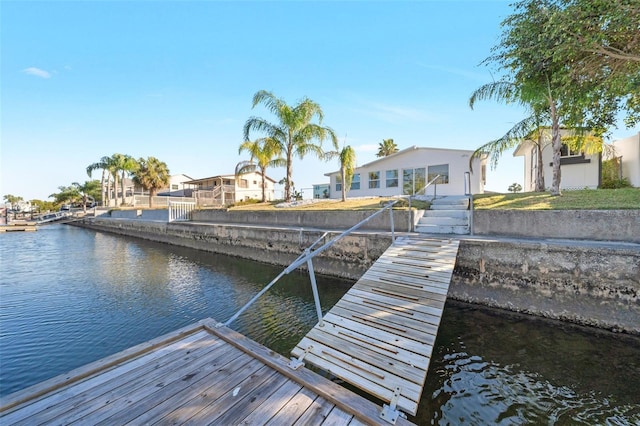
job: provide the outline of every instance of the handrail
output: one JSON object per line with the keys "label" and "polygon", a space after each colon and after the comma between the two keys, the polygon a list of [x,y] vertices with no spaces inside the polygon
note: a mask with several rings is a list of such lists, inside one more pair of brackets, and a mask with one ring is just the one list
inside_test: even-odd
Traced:
{"label": "handrail", "polygon": [[[408,208],[409,212],[408,216],[409,224],[408,230],[411,231],[413,230],[413,221],[411,211],[411,200],[414,195],[415,195],[415,191],[414,194],[409,194],[408,197]],[[426,194],[426,188],[436,181],[437,179],[441,177],[442,176],[438,174],[421,189],[422,190],[416,191],[418,192],[425,191],[425,196]],[[434,199],[436,198],[436,194],[437,182],[434,187]]]}
{"label": "handrail", "polygon": [[325,244],[312,251],[311,249],[317,245],[329,232],[326,232],[306,249],[286,268],[241,308],[228,320],[221,325],[228,326],[250,307],[255,301],[265,293],[283,276],[293,271],[303,264],[307,263],[319,322],[322,327],[322,315],[312,262],[313,257],[318,255],[334,244],[339,240],[348,235],[384,211],[390,209],[391,221],[392,242],[395,241],[393,221],[393,212],[391,209],[397,202],[397,200],[391,202],[376,212],[352,227],[344,231]]}

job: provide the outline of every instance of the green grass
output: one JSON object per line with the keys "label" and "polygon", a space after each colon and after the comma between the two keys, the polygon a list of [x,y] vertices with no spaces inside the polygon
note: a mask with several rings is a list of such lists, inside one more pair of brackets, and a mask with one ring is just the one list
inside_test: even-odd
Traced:
{"label": "green grass", "polygon": [[478,210],[500,209],[505,210],[602,210],[625,209],[640,209],[640,188],[622,188],[620,189],[607,189],[563,191],[562,196],[551,196],[548,192],[540,193],[535,192],[511,194],[483,194],[474,196],[474,208]]}

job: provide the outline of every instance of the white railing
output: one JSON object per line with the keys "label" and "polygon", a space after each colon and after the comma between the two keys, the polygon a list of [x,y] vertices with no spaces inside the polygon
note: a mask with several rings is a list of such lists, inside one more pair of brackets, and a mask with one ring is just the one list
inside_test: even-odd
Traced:
{"label": "white railing", "polygon": [[181,221],[186,221],[191,220],[191,213],[196,207],[196,203],[190,202],[178,202],[168,201],[168,222]]}
{"label": "white railing", "polygon": [[317,316],[321,327],[323,323],[322,313],[320,303],[312,261],[313,257],[323,252],[339,240],[356,230],[366,223],[386,210],[389,210],[390,214],[391,235],[392,245],[395,240],[393,213],[392,207],[398,202],[393,201],[376,212],[319,247],[315,248],[326,236],[328,233],[326,232],[312,244],[295,260],[232,316],[231,318],[221,325],[228,326],[240,316],[244,312],[261,296],[265,293],[283,276],[306,264],[308,270],[315,302]]}

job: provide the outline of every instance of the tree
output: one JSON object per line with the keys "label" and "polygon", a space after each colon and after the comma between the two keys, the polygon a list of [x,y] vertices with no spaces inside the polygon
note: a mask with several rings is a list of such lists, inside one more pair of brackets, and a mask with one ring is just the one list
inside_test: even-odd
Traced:
{"label": "tree", "polygon": [[[115,185],[117,188],[118,177],[118,173],[120,173],[121,197],[121,205],[125,205],[125,189],[124,185],[125,177],[128,173],[130,175],[135,172],[138,166],[138,162],[131,156],[117,153],[112,155],[111,160],[111,165],[115,178]],[[117,199],[117,189],[115,198]]]}
{"label": "tree", "polygon": [[602,94],[611,94],[624,100],[623,108],[627,112],[626,123],[630,127],[638,123],[640,119],[640,5],[637,0],[559,0],[559,10],[552,18],[544,30],[562,41],[554,50],[554,58],[568,65],[572,80],[576,82],[597,81]]}
{"label": "tree", "polygon": [[518,183],[513,183],[508,187],[508,191],[514,193],[519,192],[522,190],[522,186]]}
{"label": "tree", "polygon": [[379,147],[378,151],[376,155],[378,157],[383,157],[388,156],[397,152],[398,152],[398,148],[396,144],[393,139],[383,139],[383,140],[380,144],[379,142]]}
{"label": "tree", "polygon": [[86,170],[88,176],[92,178],[92,173],[94,170],[101,169],[102,171],[101,186],[101,205],[105,205],[106,200],[106,205],[110,205],[111,195],[110,186],[111,180],[110,180],[113,175],[112,170],[114,169],[113,158],[107,156],[103,156],[99,161],[88,166]]}
{"label": "tree", "polygon": [[261,138],[254,141],[246,141],[241,144],[239,148],[239,154],[246,150],[251,156],[250,161],[243,161],[237,164],[235,172],[236,180],[242,174],[253,172],[259,167],[262,178],[262,203],[266,202],[266,171],[267,167],[281,167],[286,166],[286,162],[281,156],[281,147],[276,141],[270,138]]}
{"label": "tree", "polygon": [[23,200],[23,197],[11,195],[12,194],[7,194],[3,196],[3,199],[8,203],[13,204]]}
{"label": "tree", "polygon": [[[485,62],[497,64],[500,69],[507,72],[510,76],[508,80],[514,83],[520,90],[519,95],[523,101],[539,98],[543,93],[546,104],[551,131],[551,145],[553,152],[553,175],[551,190],[551,195],[560,195],[560,185],[561,177],[560,160],[562,144],[560,133],[561,126],[572,129],[591,130],[600,133],[615,122],[617,112],[620,106],[621,92],[604,83],[599,79],[576,79],[566,58],[556,56],[559,46],[568,46],[567,35],[553,29],[554,24],[567,11],[562,7],[567,0],[524,0],[514,4],[515,12],[501,23],[504,29],[500,44],[492,49],[493,53]],[[535,98],[528,98],[531,93]]]}
{"label": "tree", "polygon": [[54,203],[59,206],[63,204],[72,204],[76,203],[80,198],[81,200],[81,195],[76,186],[72,185],[70,186],[59,186],[58,188],[60,192],[51,194],[50,193],[49,197],[54,198]]}
{"label": "tree", "polygon": [[[470,170],[473,171],[472,166],[474,160],[485,155],[490,155],[490,167],[495,170],[499,159],[505,151],[513,149],[526,139],[532,141],[536,147],[538,165],[542,164],[542,151],[544,143],[540,129],[548,117],[544,103],[544,97],[538,93],[537,99],[535,89],[528,91],[525,85],[519,86],[509,81],[500,81],[483,85],[471,94],[469,105],[472,110],[477,101],[492,99],[500,102],[511,103],[518,103],[528,108],[532,112],[529,116],[514,126],[500,138],[482,145],[470,157],[469,164]],[[545,191],[544,171],[543,167],[537,167],[536,186],[535,191],[540,192]]]}
{"label": "tree", "polygon": [[133,181],[141,186],[146,190],[149,191],[149,207],[153,208],[153,198],[159,189],[167,187],[170,181],[170,176],[168,166],[163,162],[154,157],[151,156],[145,159],[141,157],[138,161],[138,167],[133,175]]}
{"label": "tree", "polygon": [[81,198],[82,204],[83,212],[86,213],[86,206],[90,198],[95,200],[97,194],[100,190],[100,182],[97,180],[93,180],[89,181],[85,181],[82,185],[77,182],[73,182],[72,185],[75,189]]}
{"label": "tree", "polygon": [[[285,158],[286,164],[285,199],[290,202],[292,194],[291,190],[293,157],[296,156],[301,159],[307,154],[312,153],[323,159],[322,142],[329,138],[336,150],[338,149],[336,136],[331,128],[321,126],[324,117],[321,107],[316,103],[306,97],[293,107],[287,104],[283,99],[277,98],[270,92],[263,90],[254,94],[252,108],[262,103],[277,119],[277,123],[271,123],[260,117],[249,117],[244,126],[244,140],[249,142],[251,132],[256,131],[264,134],[278,145]],[[315,118],[318,120],[318,124],[310,122]]]}
{"label": "tree", "polygon": [[351,146],[347,145],[341,150],[339,154],[340,162],[341,179],[342,183],[341,188],[342,201],[345,202],[346,200],[346,192],[350,189],[353,176],[356,165],[356,157],[355,150]]}

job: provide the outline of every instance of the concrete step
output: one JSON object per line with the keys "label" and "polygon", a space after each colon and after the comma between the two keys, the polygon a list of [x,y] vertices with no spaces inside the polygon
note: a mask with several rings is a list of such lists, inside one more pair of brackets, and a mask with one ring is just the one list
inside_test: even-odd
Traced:
{"label": "concrete step", "polygon": [[447,196],[446,197],[438,198],[432,201],[430,209],[435,210],[467,210],[469,207],[469,197]]}
{"label": "concrete step", "polygon": [[467,220],[469,216],[469,210],[442,210],[428,210],[424,211],[423,217],[446,217],[459,218]]}
{"label": "concrete step", "polygon": [[419,233],[438,234],[459,234],[461,235],[470,233],[467,226],[452,226],[430,225],[426,225],[416,224],[415,231]]}
{"label": "concrete step", "polygon": [[447,217],[423,217],[419,220],[418,225],[429,225],[452,226],[467,226],[469,220],[465,218]]}

